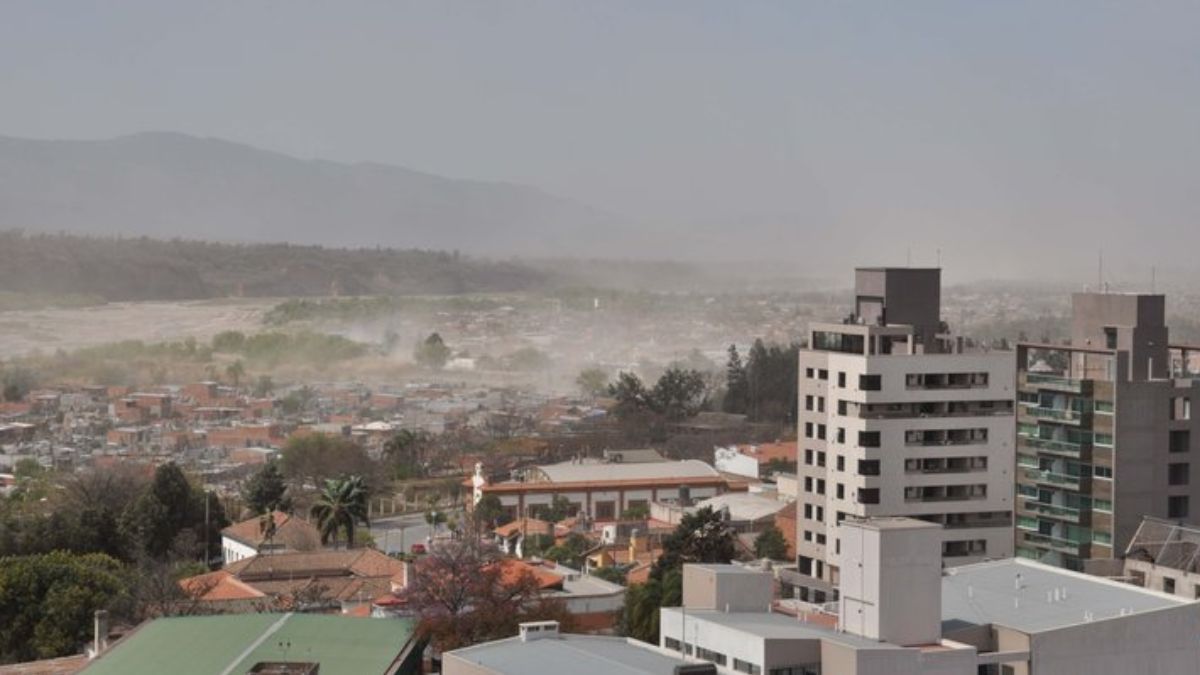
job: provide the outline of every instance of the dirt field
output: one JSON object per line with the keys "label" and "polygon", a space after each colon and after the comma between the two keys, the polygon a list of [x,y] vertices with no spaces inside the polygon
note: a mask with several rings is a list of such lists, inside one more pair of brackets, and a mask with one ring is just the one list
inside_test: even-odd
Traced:
{"label": "dirt field", "polygon": [[279,300],[255,298],[173,302],[116,303],[87,308],[47,309],[0,312],[0,360],[29,354],[39,350],[43,353],[51,353],[58,349],[68,350],[131,339],[153,342],[180,339],[191,336],[204,340],[223,330],[240,330],[252,332],[261,329],[261,317]]}

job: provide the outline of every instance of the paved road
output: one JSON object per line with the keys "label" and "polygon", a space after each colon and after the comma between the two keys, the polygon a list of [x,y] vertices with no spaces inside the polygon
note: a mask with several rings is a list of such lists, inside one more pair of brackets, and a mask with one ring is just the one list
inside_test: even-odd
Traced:
{"label": "paved road", "polygon": [[405,515],[385,517],[372,520],[370,530],[378,549],[387,553],[408,551],[414,543],[426,543],[432,531],[429,525],[425,521],[424,513],[411,513]]}

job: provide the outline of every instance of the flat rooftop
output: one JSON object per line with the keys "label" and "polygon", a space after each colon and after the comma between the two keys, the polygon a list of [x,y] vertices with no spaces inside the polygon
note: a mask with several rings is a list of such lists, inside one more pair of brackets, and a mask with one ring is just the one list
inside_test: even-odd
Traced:
{"label": "flat rooftop", "polygon": [[[757,612],[725,612],[717,610],[707,610],[687,609],[686,620],[690,626],[694,621],[708,623],[755,637],[771,640],[826,640],[858,649],[882,650],[905,649],[900,646],[830,629],[817,624],[804,622],[798,618],[779,613]],[[680,608],[663,607],[661,613],[677,624],[681,613]]]}
{"label": "flat rooftop", "polygon": [[476,665],[498,674],[524,675],[531,673],[569,673],[573,675],[672,675],[676,666],[683,662],[680,657],[669,655],[652,645],[625,638],[561,634],[556,637],[547,637],[525,642],[516,637],[473,646],[446,653],[446,659],[456,658]]}
{"label": "flat rooftop", "polygon": [[684,461],[589,463],[579,463],[567,462],[537,467],[549,481],[565,483],[573,482],[647,480],[671,478],[716,478],[720,476],[713,467],[702,461],[696,460],[682,460]]}
{"label": "flat rooftop", "polygon": [[[414,631],[411,620],[357,618],[334,615],[290,614],[245,614],[238,615],[162,618],[144,624],[118,642],[84,671],[87,675],[156,675],[166,672],[175,675],[245,674],[258,662],[301,660],[320,663],[320,675],[354,675],[386,672],[405,647]],[[289,645],[287,652],[280,645]]]}
{"label": "flat rooftop", "polygon": [[942,578],[942,621],[977,625],[997,624],[1028,633],[1035,633],[1135,613],[1166,609],[1191,602],[1184,599],[1101,578],[1014,558],[953,568]]}

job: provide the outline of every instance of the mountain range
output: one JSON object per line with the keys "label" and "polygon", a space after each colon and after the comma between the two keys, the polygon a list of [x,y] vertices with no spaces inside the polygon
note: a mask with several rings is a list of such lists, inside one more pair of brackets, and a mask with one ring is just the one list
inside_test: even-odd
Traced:
{"label": "mountain range", "polygon": [[520,184],[452,179],[379,163],[349,163],[299,158],[226,141],[155,131],[97,141],[0,138],[0,229],[18,229],[31,233],[173,237],[242,243],[284,242],[342,247],[371,246],[452,250],[495,256],[620,255],[633,229],[625,218]]}

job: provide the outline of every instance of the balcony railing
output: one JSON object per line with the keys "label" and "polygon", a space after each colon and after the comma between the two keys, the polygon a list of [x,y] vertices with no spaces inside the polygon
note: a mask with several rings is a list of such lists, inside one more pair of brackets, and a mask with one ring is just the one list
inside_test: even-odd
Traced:
{"label": "balcony railing", "polygon": [[1042,419],[1078,424],[1083,419],[1083,413],[1079,411],[1068,409],[1051,408],[1023,405],[1024,410],[1028,415]]}
{"label": "balcony railing", "polygon": [[1083,454],[1084,444],[1075,442],[1047,439],[1021,434],[1018,437],[1021,445],[1036,449],[1048,453],[1073,458],[1078,458]]}
{"label": "balcony railing", "polygon": [[1082,484],[1083,476],[1064,474],[1030,468],[1023,468],[1022,472],[1025,477],[1036,482],[1075,490],[1079,490]]}
{"label": "balcony railing", "polygon": [[1080,555],[1081,548],[1087,543],[1077,539],[1062,538],[1031,532],[1021,532],[1025,541],[1055,550],[1073,555]]}
{"label": "balcony railing", "polygon": [[1042,503],[1035,500],[1028,500],[1023,503],[1022,507],[1025,511],[1034,513],[1056,519],[1076,523],[1080,522],[1081,514],[1079,509],[1068,507]]}
{"label": "balcony railing", "polygon": [[1032,385],[1038,385],[1044,387],[1075,392],[1081,392],[1083,381],[1081,380],[1061,376],[1036,373],[1026,373],[1025,377],[1027,382]]}

